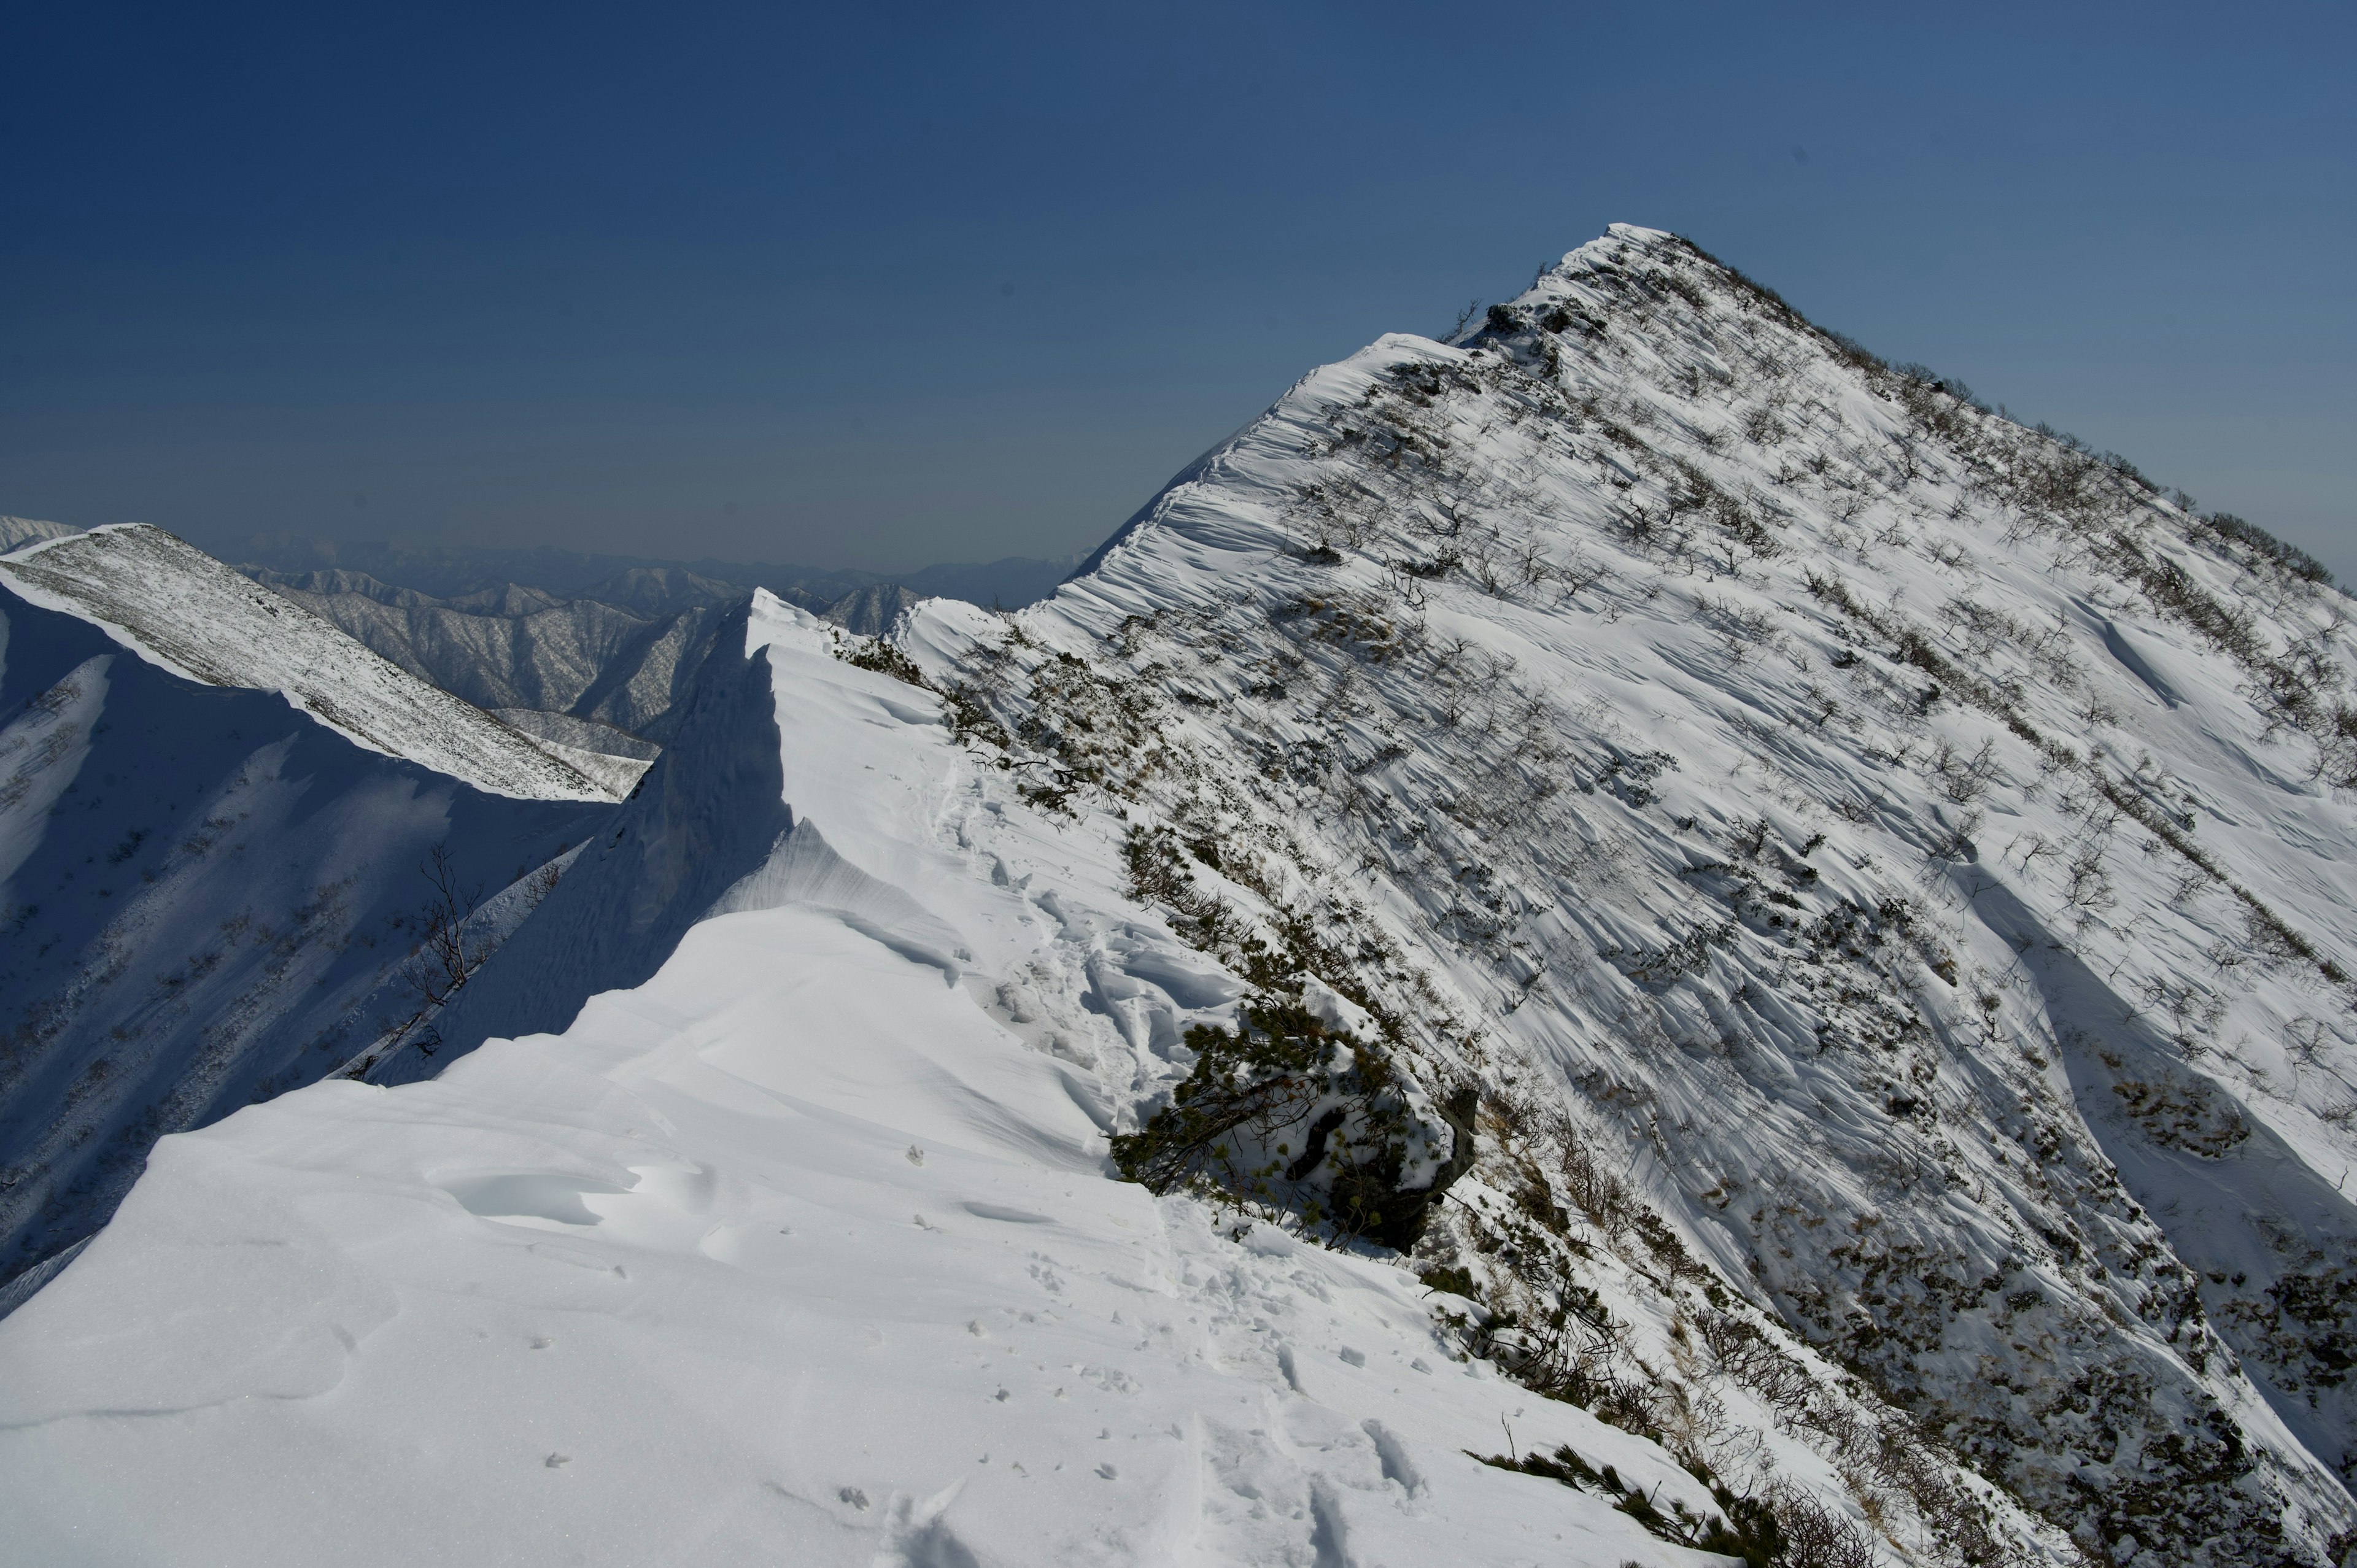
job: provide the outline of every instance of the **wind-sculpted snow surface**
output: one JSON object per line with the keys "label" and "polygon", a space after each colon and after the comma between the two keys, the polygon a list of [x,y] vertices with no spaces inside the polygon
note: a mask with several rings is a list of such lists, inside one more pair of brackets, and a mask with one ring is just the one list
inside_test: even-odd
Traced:
{"label": "wind-sculpted snow surface", "polygon": [[[2337,1562],[2351,1546],[2357,1218],[2343,1192],[2353,1144],[2357,733],[2341,599],[2299,557],[2232,519],[2201,520],[2122,463],[1997,418],[1926,372],[1889,368],[1666,234],[1616,228],[1453,345],[1398,336],[1318,373],[1172,486],[1053,599],[999,627],[940,606],[903,634],[931,680],[997,724],[1031,798],[1084,815],[1115,800],[1137,822],[1136,886],[1231,967],[1274,950],[1346,978],[1427,1078],[1478,1077],[1490,1135],[1471,1193],[1421,1250],[1523,1318],[1498,1342],[1524,1375],[1738,1473],[1761,1430],[1806,1441],[1889,1539],[1912,1554],[1969,1561],[2037,1551],[1971,1497],[1977,1471],[2102,1562]],[[1631,1330],[1632,1293],[1670,1326]],[[1844,1370],[1806,1374],[1803,1346]]]}
{"label": "wind-sculpted snow surface", "polygon": [[[74,1266],[0,1326],[0,1510],[27,1561],[960,1564],[1208,1563],[1696,1563],[1597,1491],[1482,1466],[1463,1451],[1569,1447],[1661,1507],[1715,1505],[1661,1448],[1465,1361],[1403,1268],[1106,1179],[1103,1136],[1132,1096],[1178,1070],[1154,1045],[1232,992],[1122,894],[1122,841],[1110,823],[1070,824],[1022,802],[1006,774],[955,742],[935,695],[836,660],[834,630],[765,597],[753,607],[743,671],[711,671],[712,703],[649,775],[679,809],[633,813],[603,872],[608,897],[635,875],[651,907],[713,899],[646,983],[594,998],[558,1033],[490,1042],[426,1084],[322,1083],[158,1146],[145,1181]],[[695,894],[664,871],[722,802],[761,819],[763,802],[726,788],[731,772],[776,807],[768,851],[729,886]],[[773,694],[769,722],[738,724],[748,679]],[[592,882],[585,859],[549,901]]]}
{"label": "wind-sculpted snow surface", "polygon": [[619,795],[472,706],[389,663],[328,623],[160,530],[127,523],[34,543],[0,559],[0,584],[34,604],[91,619],[147,660],[201,684],[281,692],[296,707],[371,750],[422,763],[488,791],[522,799],[611,800]]}

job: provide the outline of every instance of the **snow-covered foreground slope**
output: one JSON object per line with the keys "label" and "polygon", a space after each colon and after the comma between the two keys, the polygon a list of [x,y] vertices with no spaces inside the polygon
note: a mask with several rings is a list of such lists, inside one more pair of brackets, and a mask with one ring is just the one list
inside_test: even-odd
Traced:
{"label": "snow-covered foreground slope", "polygon": [[161,530],[124,523],[33,543],[0,559],[0,584],[32,604],[88,618],[154,664],[206,685],[281,692],[294,705],[366,747],[424,764],[488,791],[522,799],[612,800],[619,795],[471,705],[394,666],[318,617],[299,608]]}
{"label": "snow-covered foreground slope", "polygon": [[1234,993],[1122,897],[1119,841],[1046,818],[951,738],[935,697],[833,659],[831,630],[770,600],[750,630],[773,678],[790,829],[642,986],[597,997],[565,1033],[490,1043],[423,1085],[322,1084],[165,1143],[113,1223],[62,1277],[0,1326],[0,1510],[22,1562],[801,1563],[1674,1563],[1691,1560],[1594,1495],[1479,1465],[1460,1451],[1566,1444],[1663,1498],[1709,1498],[1661,1449],[1455,1359],[1415,1277],[1391,1262],[1317,1248],[1265,1225],[1234,1240],[1200,1205],[1107,1179],[1108,1090],[1170,1069],[1097,1015],[1177,1017]]}

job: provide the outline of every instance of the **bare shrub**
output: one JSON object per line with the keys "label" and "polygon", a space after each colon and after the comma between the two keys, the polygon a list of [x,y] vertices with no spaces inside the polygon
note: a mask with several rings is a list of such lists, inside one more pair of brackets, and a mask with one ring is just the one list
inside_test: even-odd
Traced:
{"label": "bare shrub", "polygon": [[1993,740],[1985,739],[1978,749],[1967,757],[1951,742],[1943,738],[1937,745],[1932,766],[1943,795],[1955,804],[1965,805],[1982,797],[1999,776]]}
{"label": "bare shrub", "polygon": [[470,931],[468,928],[482,889],[464,889],[446,848],[437,844],[419,868],[431,890],[419,916],[422,936],[413,951],[407,977],[421,1015],[442,1005],[469,981],[498,944],[486,933]]}
{"label": "bare shrub", "polygon": [[1785,1542],[1784,1568],[1872,1568],[1876,1561],[1869,1536],[1855,1520],[1827,1506],[1813,1494],[1781,1477],[1770,1482],[1763,1492],[1781,1526]]}
{"label": "bare shrub", "polygon": [[1600,1164],[1594,1152],[1566,1119],[1557,1117],[1552,1130],[1558,1146],[1558,1166],[1566,1195],[1586,1218],[1609,1238],[1617,1239],[1630,1230],[1640,1203],[1628,1182]]}

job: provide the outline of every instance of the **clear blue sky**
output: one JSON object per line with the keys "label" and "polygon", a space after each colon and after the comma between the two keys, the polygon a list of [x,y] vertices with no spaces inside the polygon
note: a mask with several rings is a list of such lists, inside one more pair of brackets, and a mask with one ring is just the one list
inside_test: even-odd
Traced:
{"label": "clear blue sky", "polygon": [[894,567],[1083,548],[1307,370],[1393,329],[1439,332],[1469,296],[1498,299],[1613,220],[1676,229],[1888,357],[1922,360],[2299,542],[2357,578],[2357,7],[2311,6],[1254,5],[921,6],[49,5],[0,8],[0,510],[86,523],[140,518],[217,546],[257,530]]}

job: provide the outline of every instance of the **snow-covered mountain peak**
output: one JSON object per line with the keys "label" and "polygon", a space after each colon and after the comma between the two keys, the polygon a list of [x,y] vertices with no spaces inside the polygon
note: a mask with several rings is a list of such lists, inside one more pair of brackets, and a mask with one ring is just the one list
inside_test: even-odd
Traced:
{"label": "snow-covered mountain peak", "polygon": [[38,540],[0,558],[0,582],[29,602],[87,620],[147,661],[202,684],[280,692],[291,704],[363,746],[421,763],[487,790],[520,799],[613,800],[620,794],[499,721],[382,660],[317,616],[251,581],[167,532],[143,524],[121,524]]}
{"label": "snow-covered mountain peak", "polygon": [[[2356,1545],[2356,1029],[2357,702],[2341,598],[2298,553],[2062,437],[2010,424],[1928,373],[1887,365],[1671,235],[1616,227],[1449,343],[1396,334],[1319,371],[1174,480],[1049,599],[1010,616],[928,600],[869,641],[764,596],[730,614],[661,758],[442,1021],[457,1066],[398,1052],[367,1086],[317,1085],[163,1144],[113,1230],[0,1331],[0,1493],[33,1539],[136,1555],[254,1554],[251,1502],[265,1495],[299,1523],[261,1555],[554,1557],[586,1537],[623,1561],[1414,1563],[1878,1564],[2336,1564]],[[139,1495],[96,1509],[88,1477],[138,1473]]]}
{"label": "snow-covered mountain peak", "polygon": [[1658,254],[1684,250],[1686,242],[1672,232],[1640,225],[1616,222],[1609,225],[1605,234],[1568,251],[1555,267],[1548,270],[1552,274],[1575,274],[1636,255]]}
{"label": "snow-covered mountain peak", "polygon": [[[2357,870],[2357,707],[2341,598],[2301,556],[2231,518],[2201,518],[2120,460],[1998,419],[1931,375],[1890,368],[1673,236],[1616,229],[1450,345],[1395,335],[1318,372],[1164,491],[1084,575],[994,637],[912,621],[903,643],[999,717],[1043,799],[1111,800],[1180,853],[1157,896],[1232,968],[1257,943],[1317,956],[1395,1019],[1418,1072],[1478,1077],[1501,1109],[1492,1187],[1577,1216],[1567,1242],[1510,1214],[1459,1215],[1456,1255],[1527,1316],[1581,1282],[1621,1220],[1592,1178],[1602,1160],[1681,1235],[1679,1251],[1626,1252],[1639,1273],[1691,1256],[1921,1424],[1915,1429],[2094,1551],[2222,1562],[2343,1548],[2356,1415],[2339,1371],[2357,1278],[2357,1218],[2343,1197],[2357,1099],[2357,925],[2334,890]],[[1858,1477],[1932,1540],[1960,1529],[1936,1496]]]}

